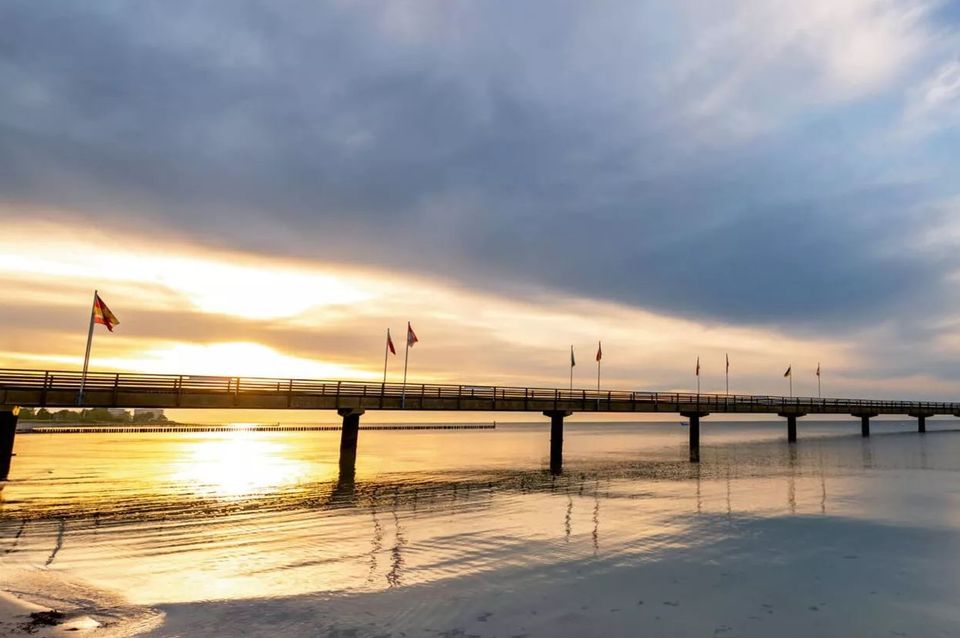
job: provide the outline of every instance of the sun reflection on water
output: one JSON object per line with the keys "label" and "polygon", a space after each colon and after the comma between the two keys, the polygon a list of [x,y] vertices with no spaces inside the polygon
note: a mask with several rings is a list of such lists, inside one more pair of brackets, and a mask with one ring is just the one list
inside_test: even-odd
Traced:
{"label": "sun reflection on water", "polygon": [[308,474],[309,464],[301,458],[297,458],[288,443],[269,439],[255,432],[243,431],[244,424],[235,424],[237,431],[210,438],[190,442],[179,459],[175,461],[176,465],[171,477],[174,482],[191,485],[191,490],[199,494],[223,497],[237,497],[270,490],[300,482]]}

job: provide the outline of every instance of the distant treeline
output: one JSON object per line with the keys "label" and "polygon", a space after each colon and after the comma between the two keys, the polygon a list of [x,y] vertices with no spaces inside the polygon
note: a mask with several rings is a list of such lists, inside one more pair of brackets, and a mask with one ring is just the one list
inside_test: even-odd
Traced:
{"label": "distant treeline", "polygon": [[112,414],[105,408],[93,408],[78,410],[72,410],[64,409],[52,412],[44,408],[35,409],[31,408],[21,408],[19,415],[20,421],[35,421],[73,423],[81,422],[96,423],[113,423],[122,424],[135,423],[140,424],[171,423],[165,416],[148,413],[132,414],[128,412],[123,414]]}

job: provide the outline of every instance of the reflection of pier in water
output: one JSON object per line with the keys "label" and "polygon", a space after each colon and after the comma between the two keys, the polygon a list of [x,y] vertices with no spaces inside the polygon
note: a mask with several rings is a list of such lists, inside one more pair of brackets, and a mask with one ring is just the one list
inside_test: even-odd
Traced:
{"label": "reflection of pier in water", "polygon": [[[0,522],[0,553],[7,555],[20,551],[24,537],[31,540],[25,545],[35,551],[40,543],[48,548],[38,564],[54,562],[75,534],[146,522],[175,525],[180,521],[202,524],[238,514],[259,513],[269,519],[271,511],[368,509],[371,532],[370,545],[358,555],[370,579],[385,579],[388,586],[401,586],[409,543],[408,528],[420,513],[484,511],[497,495],[541,493],[561,497],[556,530],[557,542],[571,543],[575,537],[586,541],[598,554],[602,547],[601,520],[604,510],[617,511],[616,501],[636,501],[641,508],[646,500],[672,499],[670,485],[687,486],[677,495],[690,500],[686,514],[711,513],[735,516],[741,498],[746,512],[776,504],[776,499],[765,505],[754,478],[780,488],[780,506],[786,512],[828,513],[828,476],[857,476],[868,469],[888,466],[879,462],[875,444],[848,437],[824,438],[805,448],[786,447],[770,440],[710,447],[701,465],[667,461],[635,462],[594,462],[575,466],[558,476],[545,469],[534,471],[494,470],[468,475],[457,473],[407,473],[358,481],[355,475],[342,474],[334,481],[303,482],[292,489],[228,499],[185,494],[162,496],[146,494],[118,505],[108,495],[67,506],[22,509],[22,505],[9,503]],[[925,469],[932,467],[929,441],[917,440],[912,463]],[[640,489],[621,487],[639,481],[649,482]],[[677,508],[670,515],[685,516],[682,500]],[[664,493],[655,487],[664,484]]]}
{"label": "reflection of pier in water", "polygon": [[[714,446],[700,466],[680,461],[590,461],[557,475],[545,468],[536,470],[483,470],[468,474],[460,472],[409,472],[359,479],[354,471],[342,471],[334,481],[309,481],[228,498],[187,491],[173,494],[141,493],[118,500],[110,493],[100,493],[69,501],[53,500],[30,503],[0,503],[0,512],[17,520],[64,520],[95,519],[101,527],[137,521],[169,520],[195,517],[198,512],[214,517],[247,512],[257,512],[368,507],[378,514],[388,509],[444,508],[453,502],[465,508],[482,507],[495,493],[545,493],[588,496],[612,481],[690,481],[697,510],[704,511],[704,482],[721,487],[719,496],[728,515],[736,510],[736,487],[738,479],[784,477],[788,509],[795,507],[798,477],[816,477],[824,511],[827,507],[824,450],[837,443],[843,445],[844,460],[839,469],[855,474],[875,465],[871,444],[858,440],[855,448],[849,436],[824,440],[804,450],[770,441],[749,442]],[[917,463],[924,468],[930,468],[927,446],[918,443]],[[640,499],[644,496],[612,492],[606,497]],[[8,538],[14,538],[15,530],[10,528]]]}

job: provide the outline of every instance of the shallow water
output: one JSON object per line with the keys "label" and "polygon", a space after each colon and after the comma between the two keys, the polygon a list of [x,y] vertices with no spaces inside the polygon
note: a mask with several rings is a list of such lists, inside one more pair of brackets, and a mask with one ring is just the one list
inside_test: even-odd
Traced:
{"label": "shallow water", "polygon": [[[912,601],[895,616],[909,635],[937,635],[959,629],[950,593],[960,569],[960,426],[952,421],[929,421],[927,435],[917,435],[914,423],[875,421],[870,439],[859,436],[859,422],[801,422],[799,444],[786,445],[784,423],[703,423],[702,464],[687,464],[686,428],[671,424],[566,424],[563,474],[548,473],[549,426],[500,424],[494,431],[361,431],[356,476],[339,478],[337,432],[19,435],[12,476],[0,495],[0,581],[37,569],[121,594],[133,604],[161,607],[169,621],[156,635],[231,635],[229,631],[334,634],[343,630],[359,635],[406,631],[410,635],[626,635],[639,625],[669,635],[792,633],[804,618],[825,634],[896,632],[886,608],[899,597]],[[788,601],[719,603],[726,596],[778,598],[777,587],[808,596],[790,609]],[[188,610],[229,609],[235,624],[201,625]],[[857,614],[830,606],[851,595]],[[628,611],[650,617],[619,620]]]}

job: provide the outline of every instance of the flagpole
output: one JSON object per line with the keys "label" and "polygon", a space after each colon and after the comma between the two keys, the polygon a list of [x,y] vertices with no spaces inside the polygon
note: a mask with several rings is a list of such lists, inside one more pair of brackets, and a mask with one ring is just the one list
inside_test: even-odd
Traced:
{"label": "flagpole", "polygon": [[384,387],[386,382],[387,376],[387,369],[389,349],[390,336],[390,332],[388,327],[387,334],[387,338],[385,344],[384,367],[383,382]]}
{"label": "flagpole", "polygon": [[792,363],[790,366],[789,383],[790,395],[791,399],[793,397],[792,384]]}
{"label": "flagpole", "polygon": [[726,381],[726,394],[729,395],[729,358],[727,354],[726,359],[725,375]]}
{"label": "flagpole", "polygon": [[569,388],[572,393],[573,387],[573,374],[574,360],[573,347],[571,344],[570,374],[570,381]]}
{"label": "flagpole", "polygon": [[92,340],[94,324],[95,308],[98,291],[95,290],[91,307],[88,331],[83,368],[82,373],[79,393],[77,401],[77,406],[82,405],[85,382],[88,370],[89,360],[91,352]]}
{"label": "flagpole", "polygon": [[402,408],[405,407],[405,388],[407,380],[408,359],[410,347],[409,326],[408,327],[408,334],[406,340],[406,345],[404,367],[403,385],[402,389],[401,406]]}
{"label": "flagpole", "polygon": [[699,395],[701,390],[700,369],[700,361],[698,355],[696,368],[697,386],[697,394]]}
{"label": "flagpole", "polygon": [[818,362],[817,374],[818,382],[818,398],[822,398],[821,385],[821,372],[820,363]]}
{"label": "flagpole", "polygon": [[602,355],[602,345],[600,341],[598,341],[597,362],[597,408],[599,411],[600,405],[600,389],[601,385],[600,378],[601,370],[600,370]]}

